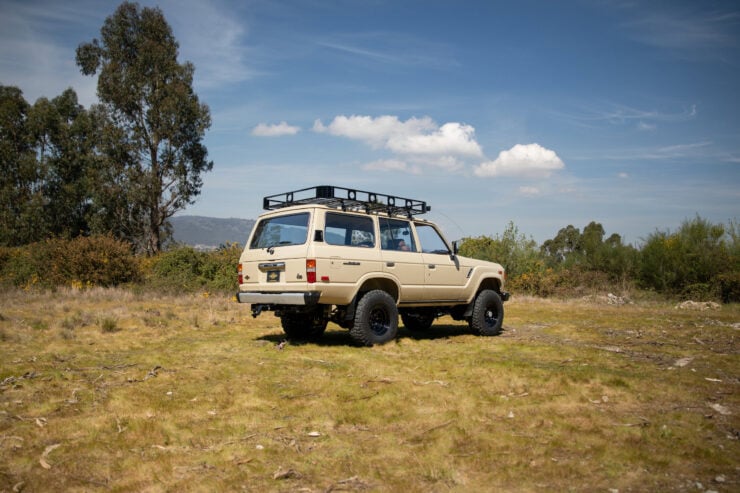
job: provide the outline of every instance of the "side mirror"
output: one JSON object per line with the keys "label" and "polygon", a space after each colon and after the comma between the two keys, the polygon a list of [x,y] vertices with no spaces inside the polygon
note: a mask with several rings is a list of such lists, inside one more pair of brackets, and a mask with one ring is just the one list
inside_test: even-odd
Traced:
{"label": "side mirror", "polygon": [[451,258],[455,259],[454,258],[458,253],[458,243],[457,241],[453,241],[452,244],[452,249]]}

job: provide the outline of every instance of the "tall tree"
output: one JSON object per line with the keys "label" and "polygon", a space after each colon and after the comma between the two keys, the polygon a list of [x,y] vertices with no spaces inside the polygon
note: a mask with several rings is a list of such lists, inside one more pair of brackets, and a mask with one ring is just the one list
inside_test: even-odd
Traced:
{"label": "tall tree", "polygon": [[22,91],[16,87],[0,86],[0,244],[10,246],[22,245],[42,239],[46,233],[43,211],[45,201],[44,196],[45,173],[36,159],[33,136],[30,129],[28,120],[31,107],[23,96]]}
{"label": "tall tree", "polygon": [[79,45],[76,54],[77,63],[84,75],[99,74],[97,92],[118,132],[109,134],[108,139],[120,137],[115,156],[108,163],[125,171],[120,177],[139,190],[129,198],[141,201],[132,208],[144,214],[146,223],[145,251],[151,254],[159,252],[165,235],[167,220],[177,211],[194,202],[202,187],[201,174],[212,169],[213,163],[207,160],[207,150],[202,143],[204,133],[211,125],[209,108],[200,102],[192,87],[194,68],[191,63],[178,64],[178,44],[161,10],[157,8],[139,7],[137,3],[123,2],[101,27],[101,39]]}
{"label": "tall tree", "polygon": [[77,95],[73,89],[69,88],[59,96],[50,101],[45,98],[39,98],[29,112],[28,125],[33,138],[39,164],[46,172],[44,191],[46,199],[44,206],[44,215],[48,223],[49,233],[54,236],[69,238],[89,233],[87,217],[91,201],[90,176],[94,168],[96,141],[96,128],[88,113],[78,102]]}

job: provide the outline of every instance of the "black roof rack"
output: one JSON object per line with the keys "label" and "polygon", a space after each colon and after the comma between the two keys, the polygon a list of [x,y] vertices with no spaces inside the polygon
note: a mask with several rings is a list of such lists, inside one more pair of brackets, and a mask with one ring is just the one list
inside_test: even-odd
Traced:
{"label": "black roof rack", "polygon": [[404,215],[410,217],[430,211],[431,207],[423,201],[396,196],[334,186],[322,185],[264,197],[262,206],[266,210],[273,210],[291,206],[306,204],[319,204],[344,210],[360,210],[367,213],[376,212],[382,212],[391,215]]}

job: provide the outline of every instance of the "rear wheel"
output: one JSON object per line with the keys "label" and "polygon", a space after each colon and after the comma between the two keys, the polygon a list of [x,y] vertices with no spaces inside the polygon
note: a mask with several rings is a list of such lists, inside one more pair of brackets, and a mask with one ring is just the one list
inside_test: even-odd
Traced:
{"label": "rear wheel", "polygon": [[320,338],[323,334],[329,321],[323,315],[323,310],[317,310],[313,312],[299,313],[295,312],[289,313],[285,313],[280,316],[282,328],[289,339],[294,340],[314,340]]}
{"label": "rear wheel", "polygon": [[474,302],[472,314],[470,321],[470,327],[479,334],[485,336],[493,336],[501,333],[502,326],[504,315],[503,303],[498,293],[492,290],[483,290],[477,296]]}
{"label": "rear wheel", "polygon": [[387,292],[380,290],[373,290],[364,295],[357,304],[354,323],[350,331],[351,336],[361,345],[370,346],[384,344],[392,340],[396,337],[398,326],[398,311],[394,299]]}

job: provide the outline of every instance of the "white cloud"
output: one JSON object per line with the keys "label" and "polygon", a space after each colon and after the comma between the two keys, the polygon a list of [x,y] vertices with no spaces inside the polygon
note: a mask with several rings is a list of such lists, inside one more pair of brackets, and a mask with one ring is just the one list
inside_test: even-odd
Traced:
{"label": "white cloud", "polygon": [[421,173],[421,168],[416,165],[410,165],[404,161],[392,159],[388,159],[386,160],[380,160],[371,162],[364,165],[362,169],[369,171],[395,171],[404,172],[417,175]]}
{"label": "white cloud", "polygon": [[284,120],[278,124],[269,124],[261,123],[252,129],[251,133],[253,136],[264,137],[273,137],[289,135],[294,135],[300,132],[300,127],[288,125]]}
{"label": "white cloud", "polygon": [[625,179],[629,178],[629,174],[625,172],[620,172],[617,176],[621,179]]}
{"label": "white cloud", "polygon": [[535,187],[526,186],[523,186],[519,187],[519,193],[524,196],[529,197],[540,195],[541,192],[539,188]]}
{"label": "white cloud", "polygon": [[410,118],[403,122],[395,116],[386,115],[375,117],[356,115],[348,116],[341,115],[336,117],[326,126],[318,119],[314,124],[314,131],[362,141],[376,148],[384,148],[398,154],[422,156],[482,156],[482,151],[475,138],[473,126],[453,122],[446,123],[440,127],[429,117],[419,118]]}
{"label": "white cloud", "polygon": [[473,170],[476,175],[482,177],[505,176],[533,178],[547,178],[554,172],[562,169],[566,166],[554,151],[543,147],[536,143],[526,145],[518,144],[508,150],[502,151],[495,160],[482,163]]}

